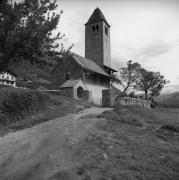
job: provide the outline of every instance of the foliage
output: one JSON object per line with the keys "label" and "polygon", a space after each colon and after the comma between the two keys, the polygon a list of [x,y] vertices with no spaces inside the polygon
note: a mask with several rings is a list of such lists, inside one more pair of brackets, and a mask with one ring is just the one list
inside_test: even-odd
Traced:
{"label": "foliage", "polygon": [[119,83],[123,88],[122,94],[121,94],[122,96],[126,94],[126,93],[130,87],[134,87],[136,81],[138,77],[136,73],[136,71],[142,66],[139,63],[133,62],[131,60],[127,62],[127,66],[126,67],[122,67],[119,72],[119,78],[117,75],[113,75],[113,81]]}
{"label": "foliage", "polygon": [[[57,93],[53,92],[48,93],[44,95],[48,95],[49,98],[50,96],[50,100],[46,103],[47,107],[44,106],[44,109],[39,109],[39,111],[38,112],[36,108],[32,111],[26,111],[22,112],[20,117],[16,112],[16,115],[11,115],[7,113],[1,113],[1,110],[0,112],[0,136],[2,135],[1,134],[5,134],[10,131],[14,131],[31,127],[38,124],[54,119],[58,117],[62,117],[68,114],[69,113],[76,113],[80,111],[84,108],[88,108],[95,105],[92,105],[94,104],[82,100],[78,100],[72,99],[68,97],[61,96]],[[32,92],[36,92],[38,91],[34,91]]]}
{"label": "foliage", "polygon": [[146,69],[142,68],[141,67],[138,71],[138,78],[136,82],[136,87],[141,90],[145,92],[145,99],[148,99],[148,94],[150,93],[151,97],[160,95],[160,91],[161,91],[163,87],[167,82],[164,78],[164,76],[160,74],[160,72],[147,71]]}
{"label": "foliage", "polygon": [[[61,39],[64,37],[60,33],[54,34],[53,32],[57,27],[62,11],[58,14],[54,13],[57,7],[56,0],[39,0],[41,1],[33,0],[27,0],[16,3],[12,6],[13,5],[8,4],[8,0],[3,0],[0,5],[0,40],[1,38],[0,45],[0,65],[1,69],[6,68],[10,60],[18,60],[22,59],[28,60],[32,62],[38,62],[39,58],[47,55],[52,55],[55,49],[59,47],[57,40]],[[64,50],[63,46],[61,46],[61,52],[65,51]]]}
{"label": "foliage", "polygon": [[[39,91],[32,90],[28,90],[11,88],[4,88],[0,90],[0,111],[2,115],[9,116],[9,120],[12,120],[13,118],[13,121],[18,120],[23,118],[24,114],[26,114],[30,112],[35,112],[42,109],[45,109],[50,102],[51,102],[50,97],[46,94]],[[4,119],[2,118],[0,123],[7,123],[9,122],[4,122],[8,119]]]}
{"label": "foliage", "polygon": [[[145,98],[148,99],[148,94],[152,95],[151,96],[151,97],[160,95],[160,92],[165,84],[169,82],[163,78],[165,77],[159,73],[161,72],[157,72],[149,71],[143,68],[139,63],[133,62],[131,60],[127,62],[127,66],[120,69],[118,77],[115,73],[115,75],[112,75],[112,83],[115,82],[119,84],[123,87],[123,90],[120,96],[126,96],[127,91],[130,89],[134,89],[141,90],[145,92]],[[129,94],[133,96],[136,94]],[[134,92],[129,92],[132,93]]]}

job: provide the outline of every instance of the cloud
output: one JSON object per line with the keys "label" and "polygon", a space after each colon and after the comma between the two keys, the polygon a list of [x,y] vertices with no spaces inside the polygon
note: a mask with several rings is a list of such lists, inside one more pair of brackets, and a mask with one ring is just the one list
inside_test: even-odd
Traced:
{"label": "cloud", "polygon": [[119,71],[120,68],[125,66],[125,61],[123,59],[119,58],[115,57],[117,58],[113,57],[111,63],[112,68],[116,69],[115,70]]}
{"label": "cloud", "polygon": [[[123,59],[126,61],[125,59],[130,59],[142,62],[143,61],[145,61],[155,57],[158,57],[166,53],[167,53],[173,49],[177,46],[179,46],[179,40],[173,41],[155,40],[154,41],[145,43],[146,44],[135,44],[131,45],[127,44],[123,44],[122,46],[117,46],[120,48],[121,56],[121,57],[125,57],[121,59]],[[117,55],[118,53],[117,49],[115,52],[113,49],[114,54]],[[115,47],[114,48],[115,50]]]}
{"label": "cloud", "polygon": [[179,45],[179,39],[177,39],[176,42],[177,45]]}
{"label": "cloud", "polygon": [[158,41],[156,42],[155,42],[151,44],[150,44],[142,49],[141,52],[141,54],[143,54],[147,56],[159,56],[164,53],[165,53],[171,49],[172,47],[172,45],[168,43],[159,41]]}
{"label": "cloud", "polygon": [[156,40],[158,41],[154,41],[146,45],[139,49],[130,49],[128,50],[133,51],[133,56],[136,57],[141,60],[147,60],[153,57],[158,57],[168,52],[178,45],[178,42],[177,41],[173,42],[166,42],[162,40]]}
{"label": "cloud", "polygon": [[161,93],[166,94],[164,93],[168,93],[179,92],[179,84],[171,85],[173,84],[169,84],[165,85]]}

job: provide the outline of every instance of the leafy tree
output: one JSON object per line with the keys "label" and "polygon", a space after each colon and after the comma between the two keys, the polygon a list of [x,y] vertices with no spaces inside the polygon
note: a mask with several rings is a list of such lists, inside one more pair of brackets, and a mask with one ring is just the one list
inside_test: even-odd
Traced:
{"label": "leafy tree", "polygon": [[137,73],[136,74],[137,70],[142,66],[139,63],[133,62],[130,60],[129,60],[126,67],[122,67],[119,72],[119,76],[115,75],[112,76],[112,82],[115,82],[121,85],[123,89],[123,90],[120,96],[124,96],[127,92],[130,89],[128,88],[132,88],[135,87],[135,83],[137,78],[138,78]]}
{"label": "leafy tree", "polygon": [[[62,10],[59,14],[55,13],[57,6],[56,0],[25,0],[21,2],[13,4],[14,6],[8,3],[8,0],[2,0],[0,6],[0,68],[2,69],[7,67],[10,61],[18,60],[22,58],[28,60],[32,62],[38,62],[39,58],[49,54],[49,52],[55,52],[55,49],[59,47],[57,40],[64,38],[59,32],[54,35],[53,31],[56,29],[62,12]],[[61,52],[65,51],[64,50],[63,46],[61,46]]]}
{"label": "leafy tree", "polygon": [[147,70],[143,68],[139,68],[141,69],[138,69],[138,78],[136,82],[137,88],[145,92],[145,99],[149,99],[148,98],[149,93],[151,96],[158,96],[163,87],[167,82],[164,78],[164,76],[160,74],[160,72],[147,71]]}

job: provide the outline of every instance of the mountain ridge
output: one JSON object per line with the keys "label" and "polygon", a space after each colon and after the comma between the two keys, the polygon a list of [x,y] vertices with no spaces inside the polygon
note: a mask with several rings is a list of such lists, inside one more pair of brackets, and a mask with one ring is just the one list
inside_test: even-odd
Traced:
{"label": "mountain ridge", "polygon": [[156,98],[155,99],[155,100],[158,104],[159,106],[166,107],[171,108],[169,107],[174,108],[179,108],[179,91],[177,92],[176,92],[168,94],[163,94]]}

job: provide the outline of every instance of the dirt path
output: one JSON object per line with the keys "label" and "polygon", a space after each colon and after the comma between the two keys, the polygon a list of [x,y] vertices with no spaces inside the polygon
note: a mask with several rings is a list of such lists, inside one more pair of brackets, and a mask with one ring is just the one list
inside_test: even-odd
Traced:
{"label": "dirt path", "polygon": [[[91,114],[99,114],[108,109],[104,108],[93,107],[93,108],[86,109],[78,114],[70,114],[64,117],[55,119],[41,124],[31,128],[12,133],[0,138],[0,180],[31,180],[59,179],[59,177],[64,177],[65,180],[71,179],[66,171],[73,170],[74,167],[78,166],[78,162],[74,162],[71,157],[70,146],[84,136],[90,129],[94,124],[95,119],[88,120],[90,119],[80,118],[80,117]],[[77,177],[73,177],[73,179],[80,179]]]}

